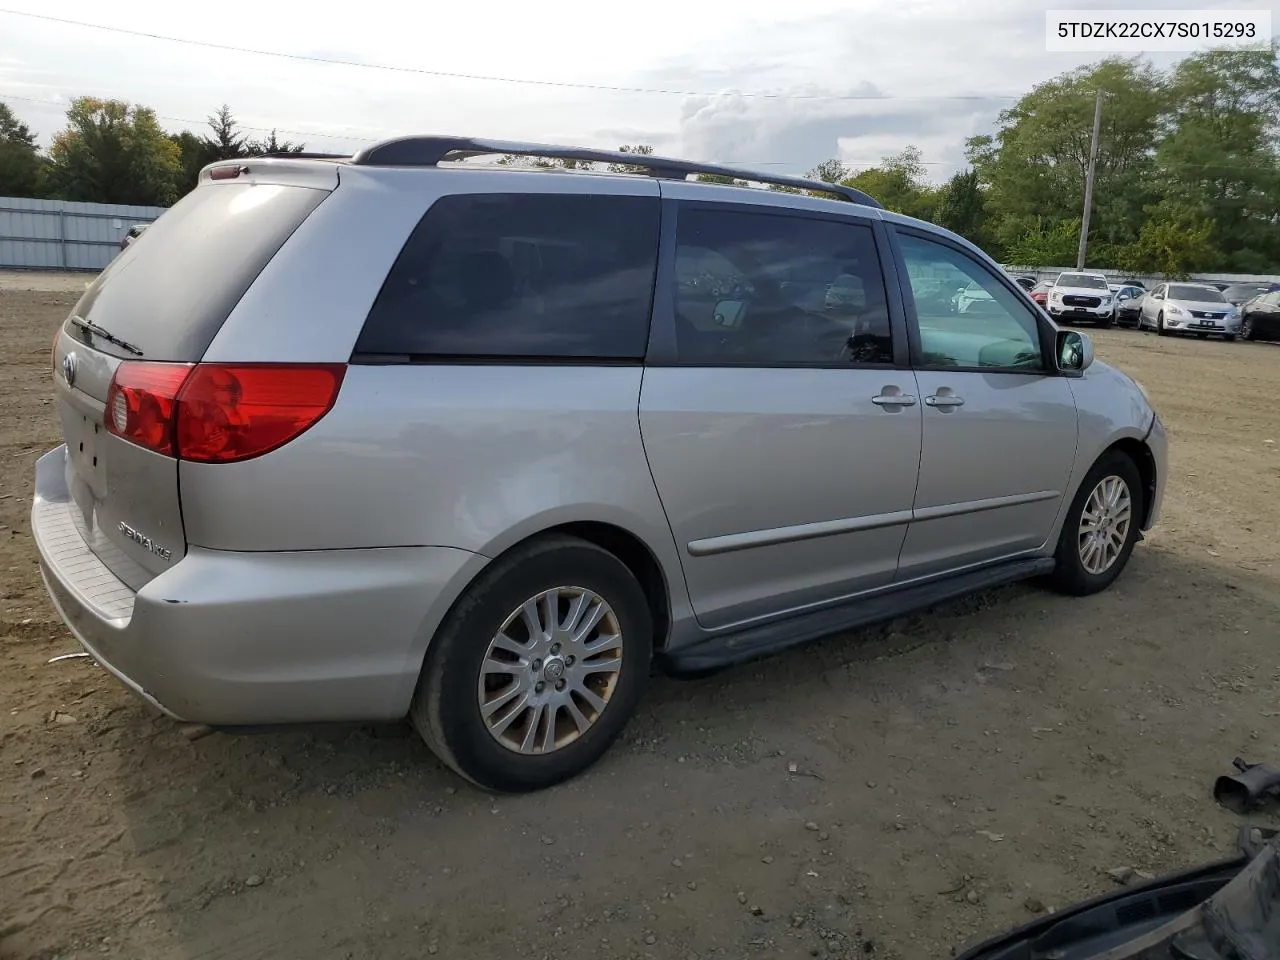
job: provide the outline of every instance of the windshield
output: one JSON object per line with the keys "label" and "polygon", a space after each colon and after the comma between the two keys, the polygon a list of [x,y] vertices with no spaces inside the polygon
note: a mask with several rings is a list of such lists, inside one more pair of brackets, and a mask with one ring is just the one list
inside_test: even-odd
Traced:
{"label": "windshield", "polygon": [[1175,284],[1170,286],[1168,295],[1169,299],[1202,302],[1221,303],[1225,301],[1222,293],[1215,288],[1190,285],[1181,285]]}
{"label": "windshield", "polygon": [[1063,274],[1058,278],[1057,285],[1063,287],[1085,289],[1108,290],[1108,285],[1105,279],[1082,274]]}
{"label": "windshield", "polygon": [[1263,283],[1255,284],[1238,284],[1227,287],[1223,292],[1224,298],[1230,300],[1245,300],[1269,292],[1270,284]]}

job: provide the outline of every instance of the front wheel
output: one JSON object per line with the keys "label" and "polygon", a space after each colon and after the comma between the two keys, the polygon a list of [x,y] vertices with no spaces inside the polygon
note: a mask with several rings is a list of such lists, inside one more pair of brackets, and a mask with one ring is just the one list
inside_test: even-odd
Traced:
{"label": "front wheel", "polygon": [[1247,316],[1242,320],[1241,335],[1245,340],[1250,341],[1256,340],[1256,332],[1251,318]]}
{"label": "front wheel", "polygon": [[1099,460],[1084,480],[1066,516],[1055,555],[1056,568],[1049,578],[1050,587],[1071,595],[1084,596],[1104,590],[1117,578],[1127,563],[1137,539],[1144,507],[1141,477],[1132,459],[1118,451],[1112,451]]}
{"label": "front wheel", "polygon": [[1157,316],[1156,325],[1156,331],[1158,336],[1166,336],[1167,332],[1165,327],[1163,314],[1162,313]]}
{"label": "front wheel", "polygon": [[1233,342],[1237,339],[1236,335],[1232,334],[1223,334],[1223,340],[1227,342]]}
{"label": "front wheel", "polygon": [[556,535],[530,543],[497,560],[460,599],[432,641],[411,709],[411,720],[433,752],[456,771],[483,788],[516,793],[544,788],[572,777],[596,762],[621,732],[640,699],[650,669],[654,627],[645,594],[627,567],[615,555],[578,538]]}

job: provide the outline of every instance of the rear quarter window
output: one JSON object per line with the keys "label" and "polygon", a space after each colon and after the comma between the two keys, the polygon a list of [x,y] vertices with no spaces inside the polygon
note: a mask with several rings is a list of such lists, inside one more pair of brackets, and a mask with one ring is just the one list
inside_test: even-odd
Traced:
{"label": "rear quarter window", "polygon": [[656,198],[595,195],[535,194],[448,195],[436,201],[415,228],[392,267],[357,340],[354,359],[389,355],[431,358],[642,360],[646,350],[658,245],[659,203]]}
{"label": "rear quarter window", "polygon": [[[96,277],[72,312],[140,349],[145,360],[190,362],[199,360],[236,304],[280,248],[329,192],[316,188],[275,184],[227,183],[197,187],[145,229]],[[122,357],[133,355],[95,336],[93,347]]]}

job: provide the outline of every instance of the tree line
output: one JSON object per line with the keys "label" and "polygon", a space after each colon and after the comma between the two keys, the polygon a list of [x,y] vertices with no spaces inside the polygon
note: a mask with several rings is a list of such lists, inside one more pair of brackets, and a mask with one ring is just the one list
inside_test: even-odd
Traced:
{"label": "tree line", "polygon": [[73,99],[66,115],[67,126],[55,135],[47,155],[39,149],[36,134],[16,117],[9,106],[0,101],[0,196],[45,198],[104,203],[168,206],[195,186],[200,169],[210,162],[269,153],[301,153],[305,145],[280,140],[273,129],[267,138],[251,139],[240,127],[226,104],[207,119],[209,132],[201,136],[185,130],[174,134],[163,130],[154,111],[146,107],[86,96]]}
{"label": "tree line", "polygon": [[1280,66],[1275,43],[1267,51],[1211,51],[1190,56],[1162,72],[1143,58],[1111,58],[1060,75],[1037,86],[999,116],[995,131],[966,140],[968,167],[938,188],[927,183],[919,151],[911,146],[869,170],[851,171],[832,159],[809,171],[813,178],[859,187],[893,210],[939,223],[975,242],[1003,262],[1026,266],[1075,264],[1096,97],[1102,92],[1102,114],[1089,233],[1088,264],[1180,278],[1198,272],[1280,274]]}
{"label": "tree line", "polygon": [[[807,174],[812,179],[855,187],[875,197],[888,209],[939,223],[978,244],[1002,262],[1027,266],[1075,263],[1096,96],[1103,100],[1087,264],[1178,277],[1198,272],[1280,273],[1280,64],[1275,41],[1267,51],[1216,50],[1192,55],[1161,71],[1144,58],[1109,58],[1041,82],[998,117],[995,131],[965,141],[967,167],[939,186],[929,182],[920,150],[911,145],[866,170],[851,169],[835,158],[818,164]],[[242,133],[226,105],[208,119],[209,133],[165,133],[150,108],[85,97],[74,100],[48,154],[41,154],[31,131],[0,102],[0,195],[167,205],[195,185],[198,169],[212,161],[264,153],[301,152],[304,147],[270,137],[256,142]],[[590,168],[589,162],[506,157],[499,163],[540,167]],[[651,145],[620,146],[622,153],[653,154]],[[642,172],[644,167],[615,162],[613,172]],[[737,182],[728,177],[703,175],[703,182]]]}

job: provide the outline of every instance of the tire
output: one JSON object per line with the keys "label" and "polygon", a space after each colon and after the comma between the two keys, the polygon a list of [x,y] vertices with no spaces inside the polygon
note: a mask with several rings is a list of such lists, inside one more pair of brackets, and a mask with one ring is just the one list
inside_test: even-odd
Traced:
{"label": "tire", "polygon": [[1251,319],[1246,315],[1242,321],[1241,336],[1247,341],[1255,341],[1257,338],[1257,334]]}
{"label": "tire", "polygon": [[[411,721],[433,752],[451,768],[480,787],[499,792],[522,792],[542,789],[571,778],[596,762],[622,731],[639,702],[649,674],[653,649],[653,622],[644,592],[631,572],[615,555],[578,538],[555,534],[520,547],[489,565],[456,603],[430,644],[410,710]],[[554,638],[528,631],[520,610],[533,599],[541,622],[547,621],[542,595],[560,587],[557,620],[566,623],[579,589],[601,598],[611,611],[600,616],[585,639],[620,636],[620,670],[582,671],[584,663],[602,665],[616,649],[613,644],[577,659],[547,646]],[[507,729],[493,734],[482,713],[481,696],[502,705],[490,714]],[[490,651],[501,630],[529,654],[518,653],[508,646]],[[560,703],[550,715],[551,737],[564,742],[545,751],[548,701]],[[506,667],[486,674],[481,667],[501,658]],[[570,700],[588,726],[577,721],[563,701]],[[563,650],[584,650],[562,634]],[[605,705],[597,711],[585,697],[588,692]],[[531,704],[507,711],[505,703],[525,703]],[[496,690],[486,687],[490,679],[500,682]],[[566,694],[555,693],[557,684],[565,684]],[[502,699],[512,687],[522,691]],[[587,604],[587,615],[596,610],[594,603]],[[500,685],[509,675],[510,686]],[[546,663],[538,672],[534,663]]]}
{"label": "tire", "polygon": [[1165,328],[1163,314],[1161,313],[1157,315],[1156,326],[1156,332],[1158,336],[1166,336],[1167,332]]}
{"label": "tire", "polygon": [[1101,319],[1096,322],[1099,329],[1110,329],[1113,325],[1115,319],[1110,317],[1105,319]]}
{"label": "tire", "polygon": [[1227,342],[1233,342],[1237,340],[1237,336],[1233,334],[1223,334],[1223,340]]}
{"label": "tire", "polygon": [[[1140,474],[1132,459],[1118,451],[1111,451],[1100,458],[1083,481],[1066,515],[1055,554],[1056,568],[1048,578],[1049,587],[1068,595],[1087,596],[1108,588],[1124,569],[1138,538],[1140,524],[1145,508],[1145,496]],[[1129,519],[1119,551],[1104,570],[1090,570],[1081,556],[1087,551],[1081,531],[1082,515],[1102,481],[1116,479],[1122,482],[1129,499]]]}

